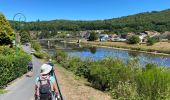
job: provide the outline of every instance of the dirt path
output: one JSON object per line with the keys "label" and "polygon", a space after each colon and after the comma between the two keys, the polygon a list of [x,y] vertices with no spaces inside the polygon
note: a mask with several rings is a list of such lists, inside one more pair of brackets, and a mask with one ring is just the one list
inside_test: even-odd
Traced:
{"label": "dirt path", "polygon": [[60,87],[64,96],[64,99],[67,100],[111,100],[111,97],[107,94],[93,88],[87,85],[89,84],[89,83],[83,79],[78,78],[70,72],[69,72],[65,69],[61,67],[56,67],[56,71],[55,72],[59,82]]}

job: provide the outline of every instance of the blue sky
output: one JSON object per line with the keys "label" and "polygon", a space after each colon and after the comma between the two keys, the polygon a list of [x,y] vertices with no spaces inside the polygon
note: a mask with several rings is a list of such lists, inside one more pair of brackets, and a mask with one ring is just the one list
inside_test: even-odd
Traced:
{"label": "blue sky", "polygon": [[19,13],[23,13],[26,17],[27,21],[34,21],[38,19],[43,20],[65,19],[72,20],[90,20],[107,19],[130,15],[142,12],[151,11],[159,11],[163,10],[168,9],[170,8],[170,0],[0,0],[0,12],[1,12],[5,15],[7,19],[12,19],[15,14],[19,12]]}

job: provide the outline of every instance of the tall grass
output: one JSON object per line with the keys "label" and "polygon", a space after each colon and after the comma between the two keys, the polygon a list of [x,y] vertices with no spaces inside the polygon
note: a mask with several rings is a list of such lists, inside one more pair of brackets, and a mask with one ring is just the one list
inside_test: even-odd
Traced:
{"label": "tall grass", "polygon": [[147,64],[146,66],[142,66],[139,64],[137,59],[129,59],[127,63],[123,62],[122,59],[116,58],[110,58],[108,57],[102,60],[100,60],[96,61],[91,59],[81,60],[80,58],[74,57],[70,57],[62,51],[56,51],[59,53],[56,53],[55,57],[58,62],[59,63],[64,67],[69,70],[73,72],[77,75],[82,76],[88,79],[89,82],[91,82],[93,87],[99,89],[103,91],[110,91],[111,94],[113,99],[126,100],[166,100],[170,98],[170,69],[152,64]]}

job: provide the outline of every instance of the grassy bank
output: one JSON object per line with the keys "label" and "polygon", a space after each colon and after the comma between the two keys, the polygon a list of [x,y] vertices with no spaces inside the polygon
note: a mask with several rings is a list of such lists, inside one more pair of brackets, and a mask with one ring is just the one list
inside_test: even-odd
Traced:
{"label": "grassy bank", "polygon": [[132,50],[143,51],[151,52],[170,54],[170,43],[168,42],[160,42],[153,44],[155,45],[149,46],[146,44],[140,44],[140,45],[138,44],[132,45],[122,42],[93,42],[87,41],[89,42],[83,41],[81,42],[86,45],[91,45],[104,46],[111,47],[120,48]]}
{"label": "grassy bank", "polygon": [[32,41],[31,43],[31,47],[36,51],[33,53],[35,57],[42,59],[45,58],[49,58],[48,54],[42,50],[42,48],[39,42],[35,41]]}
{"label": "grassy bank", "polygon": [[75,74],[82,77],[86,78],[92,85],[93,87],[103,91],[108,91],[110,92],[113,99],[125,100],[158,100],[162,99],[165,100],[170,98],[170,69],[160,66],[158,66],[154,64],[148,64],[145,66],[140,66],[137,59],[129,59],[127,63],[123,63],[122,59],[116,58],[105,58],[102,60],[95,61],[92,59],[81,60],[80,58],[74,57],[70,57],[62,51],[57,51],[55,55],[55,58],[57,62],[67,69],[71,71]]}

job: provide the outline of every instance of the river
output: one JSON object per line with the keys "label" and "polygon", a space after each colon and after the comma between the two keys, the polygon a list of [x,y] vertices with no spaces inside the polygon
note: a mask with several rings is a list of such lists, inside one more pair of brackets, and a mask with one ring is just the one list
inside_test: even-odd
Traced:
{"label": "river", "polygon": [[83,59],[89,57],[95,60],[105,59],[103,58],[107,57],[120,58],[124,60],[125,62],[129,59],[138,59],[141,65],[144,65],[148,63],[155,63],[162,66],[170,67],[170,56],[162,55],[151,54],[138,52],[136,51],[132,51],[116,49],[111,48],[97,47],[91,47],[85,46],[78,44],[65,43],[53,41],[54,42],[50,42],[48,47],[46,42],[41,42],[42,45],[44,49],[45,50],[52,55],[55,51],[57,49],[63,50],[67,52],[69,56],[77,56]]}

